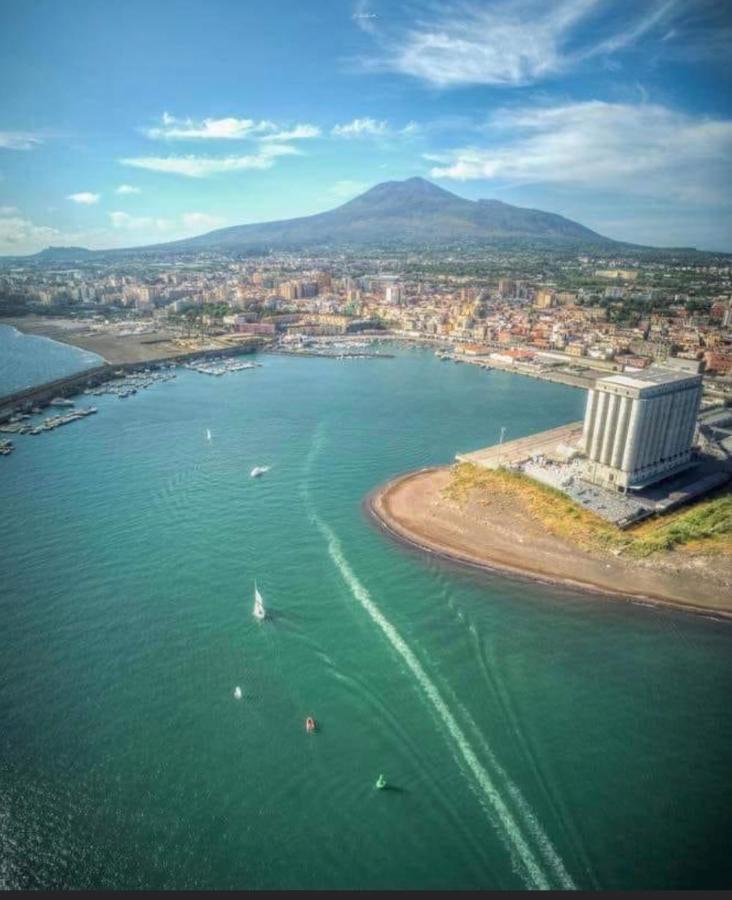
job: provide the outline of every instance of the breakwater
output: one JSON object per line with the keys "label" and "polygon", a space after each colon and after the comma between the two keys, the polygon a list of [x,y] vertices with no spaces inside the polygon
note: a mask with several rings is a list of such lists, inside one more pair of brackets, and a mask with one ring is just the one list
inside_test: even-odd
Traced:
{"label": "breakwater", "polygon": [[198,350],[150,361],[124,363],[116,365],[108,364],[89,369],[58,379],[28,388],[0,397],[0,422],[5,421],[19,410],[23,410],[32,405],[44,405],[56,397],[68,397],[87,389],[94,388],[122,374],[126,375],[150,369],[158,369],[164,366],[180,364],[193,359],[215,359],[253,353],[260,349],[261,342],[255,339],[249,344],[204,351]]}

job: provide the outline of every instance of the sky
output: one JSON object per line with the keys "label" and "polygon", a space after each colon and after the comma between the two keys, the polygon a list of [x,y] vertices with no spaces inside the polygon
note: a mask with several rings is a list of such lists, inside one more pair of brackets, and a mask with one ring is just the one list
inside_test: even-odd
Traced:
{"label": "sky", "polygon": [[489,198],[563,214],[611,238],[653,245],[732,251],[732,4],[707,0],[195,0],[0,0],[0,255],[33,253],[49,245],[109,247],[138,246],[203,233],[217,227],[306,215],[337,206],[378,182],[422,176],[469,199]]}

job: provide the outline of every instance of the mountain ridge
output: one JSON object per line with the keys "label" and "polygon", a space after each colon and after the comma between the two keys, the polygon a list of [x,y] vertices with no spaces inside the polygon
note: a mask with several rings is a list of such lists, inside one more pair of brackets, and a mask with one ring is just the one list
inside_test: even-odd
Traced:
{"label": "mountain ridge", "polygon": [[459,196],[418,176],[402,181],[382,182],[335,208],[309,216],[244,225],[230,226],[191,238],[155,245],[159,249],[218,247],[247,249],[265,245],[274,249],[293,245],[419,243],[438,245],[459,241],[488,241],[493,238],[524,238],[575,241],[608,247],[620,244],[558,214],[516,206],[492,199],[473,201]]}

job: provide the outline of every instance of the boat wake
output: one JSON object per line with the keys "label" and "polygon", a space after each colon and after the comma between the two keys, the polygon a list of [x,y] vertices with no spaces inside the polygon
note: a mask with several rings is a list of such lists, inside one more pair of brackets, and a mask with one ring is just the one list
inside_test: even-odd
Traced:
{"label": "boat wake", "polygon": [[526,827],[538,843],[542,859],[532,850],[517,820],[486,769],[479,759],[446,702],[411,649],[388,619],[383,614],[365,587],[358,579],[345,557],[339,540],[332,529],[314,512],[313,521],[327,542],[329,554],[353,595],[404,661],[447,729],[465,763],[475,779],[487,804],[485,808],[509,851],[517,869],[530,889],[552,889],[554,881],[563,889],[572,889],[576,887],[564,864],[517,787],[496,763],[493,767],[506,784],[506,789],[526,821]]}

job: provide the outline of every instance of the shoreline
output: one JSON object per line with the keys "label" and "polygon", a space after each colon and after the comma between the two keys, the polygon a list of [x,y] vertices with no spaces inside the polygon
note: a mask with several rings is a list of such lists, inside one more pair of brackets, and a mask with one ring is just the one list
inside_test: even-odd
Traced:
{"label": "shoreline", "polygon": [[[510,550],[499,541],[477,553],[461,541],[458,528],[452,530],[453,541],[448,540],[450,529],[435,529],[422,508],[413,513],[406,510],[412,498],[398,495],[415,490],[415,482],[419,483],[419,494],[422,499],[427,495],[435,503],[445,502],[435,498],[435,478],[440,488],[450,467],[429,467],[403,474],[375,488],[364,498],[363,507],[370,521],[397,543],[451,564],[537,583],[569,588],[573,590],[640,605],[672,609],[725,621],[732,621],[732,602],[726,607],[688,601],[663,590],[665,582],[700,584],[699,574],[680,579],[678,575],[647,569],[640,564],[625,560],[620,564],[615,558],[589,554],[556,538],[548,539],[558,547],[565,544],[553,565],[538,566],[528,559],[528,551],[517,549],[530,535],[529,521],[518,523],[527,527],[526,537],[518,537]],[[611,568],[605,579],[597,576],[597,572],[590,571],[582,578],[573,569],[588,570],[588,562]],[[639,576],[651,589],[637,590],[625,583],[627,577]],[[462,528],[471,525],[469,514],[462,512],[452,514]],[[622,568],[624,577],[618,577],[614,564]],[[394,500],[403,507],[395,513]],[[723,587],[718,587],[718,594],[723,596]],[[716,587],[709,582],[710,593]],[[622,589],[612,584],[623,583]],[[425,489],[429,479],[433,483]]]}

